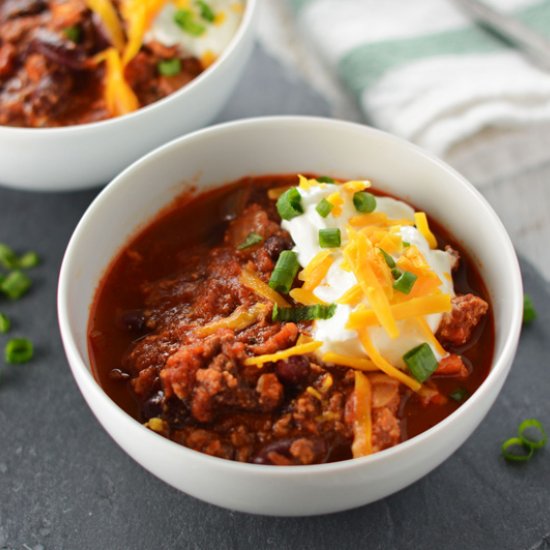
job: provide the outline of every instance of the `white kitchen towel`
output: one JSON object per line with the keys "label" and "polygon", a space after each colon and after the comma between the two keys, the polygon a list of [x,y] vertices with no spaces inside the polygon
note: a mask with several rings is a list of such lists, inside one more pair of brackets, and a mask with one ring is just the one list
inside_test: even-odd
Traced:
{"label": "white kitchen towel", "polygon": [[[288,0],[296,16],[298,33],[320,56],[327,68],[335,73],[358,100],[367,121],[375,126],[402,136],[450,160],[476,182],[481,184],[550,160],[550,74],[535,67],[516,49],[492,33],[477,25],[451,0]],[[485,0],[495,8],[513,15],[545,36],[550,37],[550,0]]]}

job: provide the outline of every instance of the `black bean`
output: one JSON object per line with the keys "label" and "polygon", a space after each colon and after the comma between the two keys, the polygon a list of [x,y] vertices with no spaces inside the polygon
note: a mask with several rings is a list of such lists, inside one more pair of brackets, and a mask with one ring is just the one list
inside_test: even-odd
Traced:
{"label": "black bean", "polygon": [[161,390],[159,390],[148,399],[144,403],[142,407],[142,411],[144,418],[149,419],[149,418],[158,417],[162,412],[162,408],[164,400],[164,392]]}
{"label": "black bean", "polygon": [[275,371],[280,381],[286,384],[297,385],[305,382],[309,374],[309,361],[306,357],[299,355],[295,356],[292,356],[287,359],[277,361],[275,367]]}
{"label": "black bean", "polygon": [[137,335],[144,333],[146,329],[146,319],[144,314],[142,310],[129,310],[123,313],[122,313],[119,319],[119,326],[127,330],[131,333]]}
{"label": "black bean", "polygon": [[129,374],[119,369],[112,369],[109,373],[109,377],[113,380],[127,380],[130,376]]}
{"label": "black bean", "polygon": [[292,243],[290,238],[286,238],[282,235],[274,234],[267,238],[264,244],[264,248],[271,258],[273,260],[277,260],[281,252],[285,250],[292,248]]}
{"label": "black bean", "polygon": [[252,461],[253,463],[258,464],[271,465],[272,463],[268,456],[269,454],[274,452],[287,457],[290,458],[290,448],[295,439],[281,439],[270,443],[263,447]]}

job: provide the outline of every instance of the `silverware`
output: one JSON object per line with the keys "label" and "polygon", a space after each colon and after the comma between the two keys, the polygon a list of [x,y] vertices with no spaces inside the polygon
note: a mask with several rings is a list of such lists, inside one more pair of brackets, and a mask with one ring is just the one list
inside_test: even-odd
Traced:
{"label": "silverware", "polygon": [[512,15],[505,14],[494,9],[483,2],[478,0],[454,0],[459,5],[479,22],[503,38],[519,47],[536,65],[545,70],[550,71],[550,41],[540,34],[530,28]]}

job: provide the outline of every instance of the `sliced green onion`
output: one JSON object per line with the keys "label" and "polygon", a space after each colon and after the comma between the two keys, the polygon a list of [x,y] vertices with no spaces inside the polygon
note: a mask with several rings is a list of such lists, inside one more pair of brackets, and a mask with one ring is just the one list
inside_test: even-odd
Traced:
{"label": "sliced green onion", "polygon": [[321,319],[328,319],[332,317],[336,310],[336,304],[328,304],[330,305],[319,304],[308,306],[292,307],[288,308],[284,307],[279,307],[276,303],[274,306],[272,316],[273,321],[294,322],[307,321]]}
{"label": "sliced green onion", "polygon": [[205,26],[195,21],[195,17],[192,11],[188,9],[180,9],[175,12],[174,17],[174,22],[185,32],[193,36],[199,36],[203,34],[206,30]]}
{"label": "sliced green onion", "polygon": [[157,65],[157,69],[160,75],[169,77],[178,75],[181,71],[181,60],[178,58],[171,59],[159,61]]}
{"label": "sliced green onion", "polygon": [[263,240],[262,236],[257,233],[253,232],[249,233],[245,240],[237,246],[237,249],[242,250],[253,246],[262,242]]}
{"label": "sliced green onion", "polygon": [[407,271],[403,271],[400,275],[395,281],[393,285],[394,289],[404,294],[409,294],[411,291],[418,277],[413,273]]}
{"label": "sliced green onion", "polygon": [[319,236],[319,244],[321,248],[333,248],[341,246],[341,233],[339,228],[326,228],[324,229],[320,229],[318,234]]}
{"label": "sliced green onion", "polygon": [[5,347],[5,362],[12,364],[19,364],[28,362],[33,356],[34,351],[32,342],[25,338],[16,338],[8,341]]}
{"label": "sliced green onion", "polygon": [[364,191],[360,191],[353,194],[353,202],[355,207],[357,211],[364,213],[370,213],[374,211],[377,203],[374,195],[370,193]]}
{"label": "sliced green onion", "polygon": [[320,176],[315,178],[317,182],[323,183],[334,184],[336,183],[334,179],[330,177],[326,176]]}
{"label": "sliced green onion", "polygon": [[290,290],[299,268],[299,264],[296,252],[286,250],[281,252],[278,259],[269,281],[269,286],[275,290],[282,293],[287,294]]}
{"label": "sliced green onion", "polygon": [[75,25],[74,26],[70,26],[63,29],[63,33],[67,39],[74,43],[79,43],[81,38],[81,29],[79,26]]}
{"label": "sliced green onion", "polygon": [[454,401],[459,402],[463,401],[465,398],[469,397],[469,393],[465,388],[461,387],[454,391],[449,394],[449,397],[454,400]]}
{"label": "sliced green onion", "polygon": [[9,331],[11,326],[11,322],[9,318],[4,314],[0,312],[0,333],[4,334],[8,332]]}
{"label": "sliced green onion", "polygon": [[280,217],[285,220],[289,220],[304,213],[301,201],[301,195],[296,187],[291,187],[286,191],[277,199],[276,206]]}
{"label": "sliced green onion", "polygon": [[523,325],[529,324],[537,318],[537,313],[535,309],[531,298],[528,294],[524,294]]}
{"label": "sliced green onion", "polygon": [[408,351],[403,357],[405,363],[416,380],[422,383],[423,382],[428,379],[437,368],[438,362],[431,348],[426,342]]}
{"label": "sliced green onion", "polygon": [[390,255],[381,248],[377,249],[380,251],[383,256],[385,261],[388,266],[388,267],[392,269],[396,267],[396,265],[395,261],[391,255]]}
{"label": "sliced green onion", "polygon": [[209,22],[214,22],[215,18],[215,14],[209,4],[208,4],[203,0],[196,0],[196,3],[200,10],[201,17],[205,20]]}
{"label": "sliced green onion", "polygon": [[[535,450],[544,447],[547,442],[548,438],[540,421],[533,419],[527,419],[520,423],[518,430],[518,434],[524,445],[528,446]],[[535,440],[526,433],[529,432],[536,432]]]}
{"label": "sliced green onion", "polygon": [[403,248],[404,246],[405,248],[410,247],[410,243],[406,241],[402,241]]}
{"label": "sliced green onion", "polygon": [[334,205],[324,198],[317,204],[316,209],[317,213],[318,212],[321,217],[326,218],[328,214],[332,211]]}
{"label": "sliced green onion", "polygon": [[0,285],[0,291],[7,295],[10,299],[18,299],[26,293],[32,284],[31,279],[23,273],[19,271],[13,271],[4,278]]}
{"label": "sliced green onion", "polygon": [[511,461],[522,462],[530,460],[534,452],[534,448],[528,445],[526,445],[520,437],[513,437],[503,442],[501,449],[502,454],[506,460]]}
{"label": "sliced green onion", "polygon": [[40,263],[40,259],[37,253],[33,251],[29,251],[21,256],[18,261],[18,267],[24,269],[29,269],[35,267]]}
{"label": "sliced green onion", "polygon": [[17,256],[13,250],[8,246],[4,244],[0,243],[0,264],[6,269],[16,269],[18,266],[18,260]]}

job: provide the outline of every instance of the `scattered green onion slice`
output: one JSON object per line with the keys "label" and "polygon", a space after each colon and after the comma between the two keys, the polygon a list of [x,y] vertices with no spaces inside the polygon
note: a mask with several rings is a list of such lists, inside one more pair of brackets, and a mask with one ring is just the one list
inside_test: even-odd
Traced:
{"label": "scattered green onion slice", "polygon": [[454,401],[459,402],[463,401],[465,398],[469,397],[469,393],[465,388],[462,387],[458,388],[449,394],[449,397],[454,400]]}
{"label": "scattered green onion slice", "polygon": [[17,256],[13,250],[8,246],[0,242],[0,264],[6,269],[16,269],[18,266],[18,260]]}
{"label": "scattered green onion slice", "polygon": [[262,242],[263,240],[262,236],[257,233],[253,232],[249,233],[245,240],[237,246],[237,249],[241,250],[246,249]]}
{"label": "scattered green onion slice", "polygon": [[503,442],[501,449],[502,454],[506,460],[511,461],[522,462],[530,460],[534,452],[534,448],[528,445],[526,445],[520,437],[513,437]]}
{"label": "scattered green onion slice", "polygon": [[416,380],[422,383],[429,378],[436,369],[438,365],[438,362],[431,348],[426,342],[408,351],[403,357],[405,363]]}
{"label": "scattered green onion slice", "polygon": [[328,319],[332,317],[336,310],[336,304],[328,304],[330,305],[319,304],[308,306],[292,307],[288,308],[284,307],[279,307],[276,303],[274,306],[272,316],[273,321],[294,322],[307,321],[321,319]]}
{"label": "scattered green onion slice", "polygon": [[[528,446],[535,450],[544,447],[547,442],[548,438],[540,421],[533,419],[526,419],[519,425],[518,432],[519,437],[524,445]],[[535,440],[527,435],[526,431],[535,432],[537,435]]]}
{"label": "scattered green onion slice", "polygon": [[75,25],[67,27],[63,30],[63,33],[67,39],[74,43],[79,43],[81,38],[81,29],[78,25]]}
{"label": "scattered green onion slice", "polygon": [[203,0],[196,0],[196,3],[200,10],[201,17],[205,20],[209,22],[214,22],[215,18],[215,14],[213,10],[210,5]]}
{"label": "scattered green onion slice", "polygon": [[286,250],[281,252],[278,259],[269,281],[269,286],[275,290],[282,293],[287,294],[290,290],[299,268],[299,264],[297,256],[295,252]]}
{"label": "scattered green onion slice", "polygon": [[11,322],[9,318],[4,314],[0,312],[0,333],[4,334],[8,332],[9,331],[11,326]]}
{"label": "scattered green onion slice", "polygon": [[5,347],[5,359],[7,363],[14,364],[19,364],[28,362],[33,356],[34,351],[32,342],[25,338],[15,338],[8,341]]}
{"label": "scattered green onion slice", "polygon": [[529,324],[537,318],[537,313],[535,309],[531,298],[528,294],[524,294],[523,325]]}
{"label": "scattered green onion slice", "polygon": [[321,248],[333,248],[341,246],[341,233],[339,228],[326,228],[324,229],[320,229],[318,234],[319,236],[319,244]]}
{"label": "scattered green onion slice", "polygon": [[318,212],[321,217],[326,218],[328,215],[332,210],[334,206],[334,205],[324,198],[317,204],[316,209],[317,213]]}
{"label": "scattered green onion slice", "polygon": [[374,211],[377,203],[374,195],[370,193],[364,191],[360,191],[353,194],[353,202],[355,207],[357,211],[364,213],[370,213]]}
{"label": "scattered green onion slice", "polygon": [[334,184],[336,183],[334,179],[330,177],[326,176],[320,176],[316,178],[315,178],[317,182],[324,183]]}
{"label": "scattered green onion slice", "polygon": [[159,61],[157,65],[157,69],[160,75],[169,77],[178,75],[181,71],[181,60],[178,58],[171,59]]}
{"label": "scattered green onion slice", "polygon": [[410,247],[410,243],[406,241],[402,241],[403,248],[404,246],[405,248]]}
{"label": "scattered green onion slice", "polygon": [[[406,271],[402,271],[399,276],[395,281],[393,285],[394,289],[404,294],[409,294],[411,291],[418,277],[413,273]],[[392,273],[393,275],[393,271],[397,271],[393,269]]]}
{"label": "scattered green onion slice", "polygon": [[18,261],[18,267],[24,269],[29,269],[35,267],[40,263],[40,259],[37,253],[33,251],[29,251],[21,256]]}
{"label": "scattered green onion slice", "polygon": [[379,250],[384,258],[385,261],[388,266],[388,267],[392,269],[396,267],[396,265],[395,261],[391,255],[390,255],[381,248],[379,248]]}
{"label": "scattered green onion slice", "polygon": [[174,22],[185,32],[193,36],[200,36],[206,31],[206,27],[195,20],[195,17],[192,11],[188,9],[180,9],[175,12],[174,17]]}
{"label": "scattered green onion slice", "polygon": [[278,198],[276,205],[278,212],[282,219],[289,220],[304,213],[301,201],[301,195],[296,187],[291,187]]}
{"label": "scattered green onion slice", "polygon": [[20,298],[27,292],[31,285],[31,279],[23,273],[19,271],[13,271],[4,278],[0,285],[0,291],[2,292],[10,298],[15,300]]}

